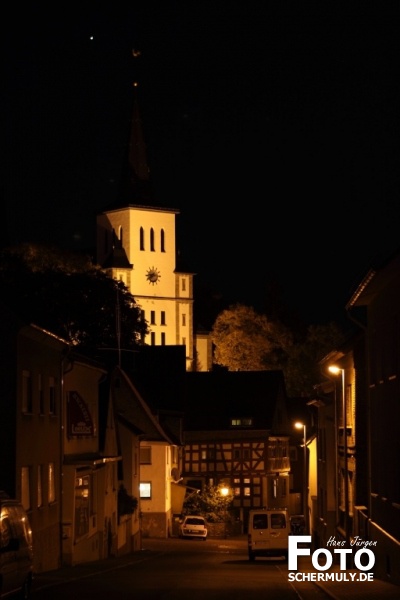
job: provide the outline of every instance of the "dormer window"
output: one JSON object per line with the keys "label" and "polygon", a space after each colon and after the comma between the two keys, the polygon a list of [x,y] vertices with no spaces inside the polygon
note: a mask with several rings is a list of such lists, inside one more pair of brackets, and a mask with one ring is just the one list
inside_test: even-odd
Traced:
{"label": "dormer window", "polygon": [[253,419],[248,417],[244,418],[243,417],[241,418],[231,418],[231,422],[230,423],[231,427],[236,427],[234,428],[241,427],[252,427],[253,425]]}

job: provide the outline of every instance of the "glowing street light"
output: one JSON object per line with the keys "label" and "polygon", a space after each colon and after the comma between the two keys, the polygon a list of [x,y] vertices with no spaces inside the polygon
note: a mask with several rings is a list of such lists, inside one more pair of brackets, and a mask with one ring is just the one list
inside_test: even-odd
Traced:
{"label": "glowing street light", "polygon": [[303,511],[305,522],[305,532],[306,536],[309,532],[308,502],[308,493],[307,470],[307,443],[306,424],[297,421],[294,425],[296,429],[303,429],[303,452],[304,450],[303,459]]}
{"label": "glowing street light", "polygon": [[342,408],[343,430],[343,443],[344,465],[344,527],[346,543],[349,544],[349,529],[348,525],[349,521],[349,501],[348,478],[348,461],[347,438],[347,409],[346,400],[345,377],[345,370],[335,365],[332,365],[328,367],[329,372],[336,375],[341,373],[342,385]]}

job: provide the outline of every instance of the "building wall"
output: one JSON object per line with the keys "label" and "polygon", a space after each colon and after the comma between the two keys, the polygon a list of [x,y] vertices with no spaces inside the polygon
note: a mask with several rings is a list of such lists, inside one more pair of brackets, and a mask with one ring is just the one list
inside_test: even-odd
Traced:
{"label": "building wall", "polygon": [[[37,328],[29,327],[22,328],[18,334],[17,357],[17,383],[14,399],[17,407],[16,416],[16,436],[15,489],[7,492],[22,502],[28,513],[33,533],[34,568],[38,572],[59,568],[61,560],[60,520],[62,499],[60,490],[61,422],[61,380],[62,351],[66,348],[67,344]],[[31,390],[31,407],[27,412],[24,406],[24,380],[28,374]],[[23,485],[22,468],[30,480]]]}
{"label": "building wall", "polygon": [[151,498],[141,498],[140,504],[142,523],[142,531],[144,537],[161,537],[165,538],[169,536],[172,516],[171,479],[171,449],[168,443],[162,442],[142,442],[141,444],[146,446],[151,445],[151,464],[140,464],[140,478],[141,482],[151,482],[152,489]]}

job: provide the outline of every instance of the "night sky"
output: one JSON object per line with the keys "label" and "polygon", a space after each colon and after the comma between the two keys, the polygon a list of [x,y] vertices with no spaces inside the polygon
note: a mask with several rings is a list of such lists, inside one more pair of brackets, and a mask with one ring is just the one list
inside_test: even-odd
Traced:
{"label": "night sky", "polygon": [[[374,260],[396,250],[399,245],[400,129],[400,80],[399,3],[374,3],[348,3],[343,11],[336,3],[316,2],[215,2],[136,2],[120,10],[87,2],[76,7],[55,5],[52,13],[38,2],[4,18],[3,57],[5,76],[3,88],[3,245],[28,240],[55,242],[78,249],[94,248],[96,214],[115,202],[128,139],[133,80],[139,82],[139,99],[155,197],[158,205],[180,209],[178,224],[180,254],[200,284],[221,295],[227,303],[239,301],[261,309],[270,286],[279,283],[285,301],[308,322],[326,322],[342,317],[351,292]],[[134,60],[131,49],[141,50],[141,57]]]}

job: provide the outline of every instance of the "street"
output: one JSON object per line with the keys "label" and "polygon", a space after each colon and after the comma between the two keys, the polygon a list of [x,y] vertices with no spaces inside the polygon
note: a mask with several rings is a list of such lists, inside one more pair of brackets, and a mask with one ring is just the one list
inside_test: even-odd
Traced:
{"label": "street", "polygon": [[312,584],[296,584],[296,589],[288,580],[287,562],[279,559],[257,559],[254,563],[248,560],[246,543],[244,539],[237,540],[208,539],[205,543],[201,540],[153,539],[143,540],[143,553],[138,553],[117,561],[103,562],[102,568],[90,569],[78,567],[69,569],[68,578],[62,578],[49,584],[39,575],[36,579],[31,600],[51,600],[56,595],[58,600],[71,599],[84,600],[95,597],[99,600],[117,597],[120,600],[136,598],[144,600],[167,599],[171,600],[224,599],[236,600],[263,598],[267,592],[269,600],[321,600],[327,597]]}

